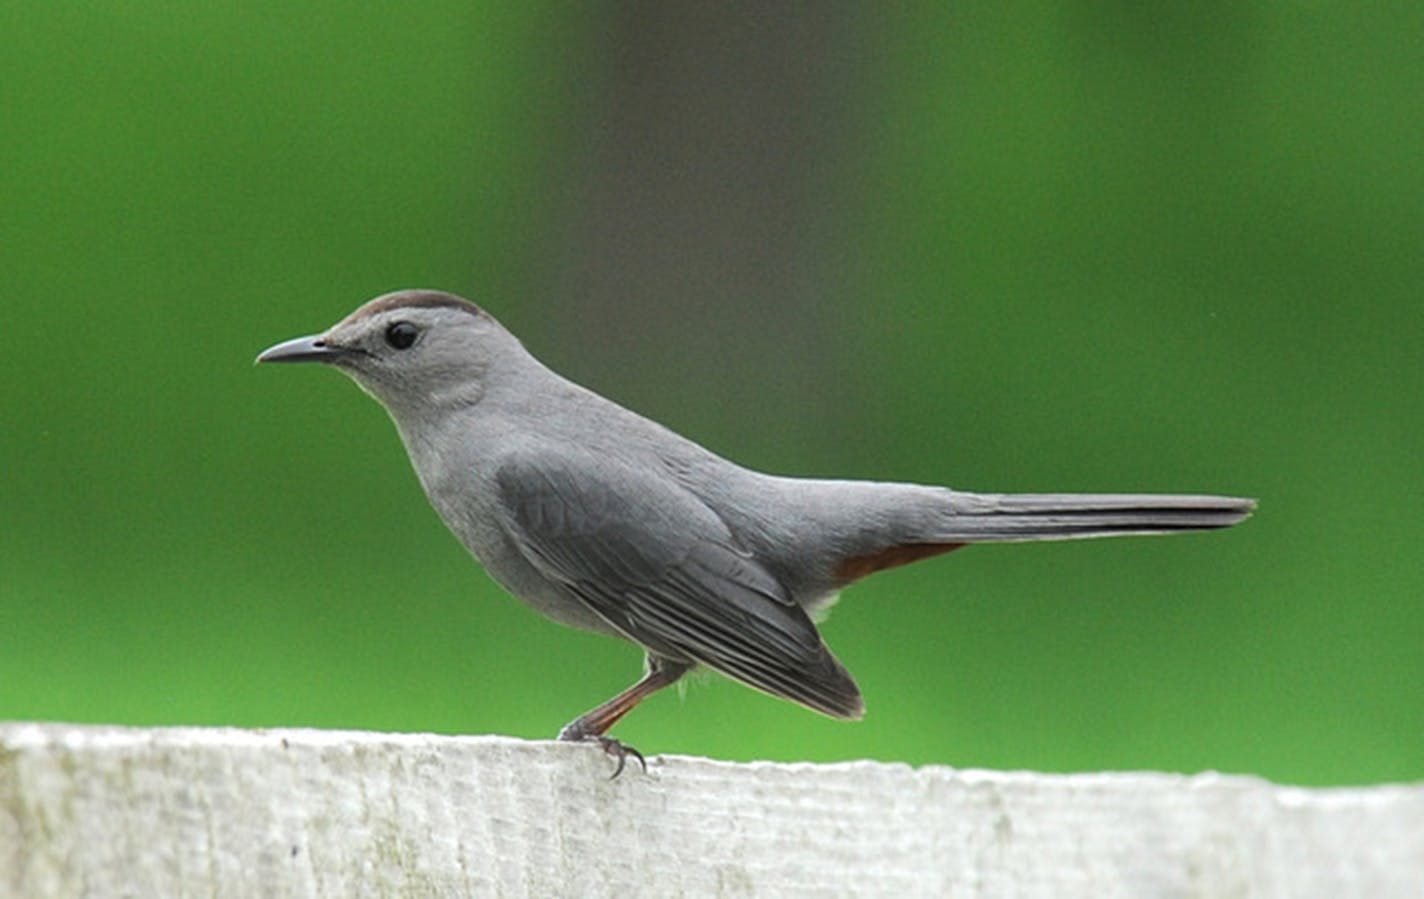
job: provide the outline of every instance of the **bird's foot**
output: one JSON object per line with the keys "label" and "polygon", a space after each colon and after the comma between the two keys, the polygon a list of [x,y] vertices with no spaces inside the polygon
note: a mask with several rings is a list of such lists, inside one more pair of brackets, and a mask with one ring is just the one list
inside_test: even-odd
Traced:
{"label": "bird's foot", "polygon": [[585,739],[597,742],[605,752],[616,759],[616,768],[610,776],[610,780],[616,779],[624,770],[628,757],[631,756],[636,759],[645,774],[647,773],[647,765],[644,755],[638,750],[614,738],[606,736],[596,736]]}
{"label": "bird's foot", "polygon": [[593,743],[601,747],[605,753],[616,759],[616,766],[609,780],[616,779],[624,770],[629,756],[636,759],[645,773],[648,771],[645,757],[639,750],[616,739],[602,734],[588,733],[577,727],[578,721],[561,731],[558,737],[559,741]]}

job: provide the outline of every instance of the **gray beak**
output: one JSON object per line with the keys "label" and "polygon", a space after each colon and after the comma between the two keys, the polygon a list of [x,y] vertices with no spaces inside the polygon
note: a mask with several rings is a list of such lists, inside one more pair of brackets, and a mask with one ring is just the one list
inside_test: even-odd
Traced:
{"label": "gray beak", "polygon": [[349,349],[325,344],[321,336],[306,336],[285,341],[262,351],[256,358],[256,363],[277,362],[332,362],[355,352]]}

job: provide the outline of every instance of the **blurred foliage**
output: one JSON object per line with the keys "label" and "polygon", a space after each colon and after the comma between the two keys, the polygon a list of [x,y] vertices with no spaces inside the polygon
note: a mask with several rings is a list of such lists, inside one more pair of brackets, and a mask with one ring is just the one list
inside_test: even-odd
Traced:
{"label": "blurred foliage", "polygon": [[[832,334],[776,334],[792,362],[833,355],[837,364],[756,388],[756,357],[725,363],[696,328],[640,331],[641,311],[615,321],[618,349],[560,324],[579,316],[578,274],[561,251],[599,103],[618,52],[610,8],[440,2],[386,9],[284,4],[27,4],[0,2],[0,259],[8,321],[0,409],[0,717],[149,724],[282,725],[547,735],[637,676],[635,649],[545,623],[482,576],[426,505],[382,411],[335,373],[250,368],[257,349],[325,326],[369,296],[402,286],[443,286],[478,299],[570,377],[609,366],[594,385],[747,464],[782,471],[939,482],[981,490],[1208,491],[1260,496],[1259,516],[1235,532],[1173,539],[976,549],[875,577],[844,596],[825,633],[864,687],[871,713],[862,724],[836,723],[713,677],[648,701],[618,732],[647,751],[790,760],[858,758],[1049,770],[1220,768],[1313,785],[1424,778],[1424,575],[1421,571],[1424,170],[1419,6],[1404,4],[942,4],[855,19],[854,122],[823,203],[837,283],[821,310]],[[723,298],[720,339],[732,340],[771,295]],[[736,390],[703,389],[717,366],[753,373]],[[660,296],[676,317],[706,298]]]}

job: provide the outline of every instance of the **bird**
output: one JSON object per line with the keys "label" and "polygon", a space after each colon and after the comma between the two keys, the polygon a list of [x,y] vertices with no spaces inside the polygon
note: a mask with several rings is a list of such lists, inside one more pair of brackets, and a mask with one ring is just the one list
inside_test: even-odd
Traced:
{"label": "bird", "polygon": [[349,376],[388,411],[431,506],[489,575],[509,593],[558,623],[631,641],[644,651],[644,674],[630,687],[571,721],[558,732],[558,740],[596,743],[617,759],[616,777],[630,754],[647,768],[642,753],[608,735],[611,728],[643,700],[700,667],[836,719],[860,719],[866,710],[860,688],[820,635],[816,621],[843,589],[869,575],[979,543],[1008,543],[1202,531],[1233,526],[1253,514],[1255,499],[1198,494],[980,493],[920,484],[771,475],[741,465],[552,371],[481,306],[448,292],[414,288],[372,298],[322,333],[281,342],[258,354],[257,363],[320,362]]}

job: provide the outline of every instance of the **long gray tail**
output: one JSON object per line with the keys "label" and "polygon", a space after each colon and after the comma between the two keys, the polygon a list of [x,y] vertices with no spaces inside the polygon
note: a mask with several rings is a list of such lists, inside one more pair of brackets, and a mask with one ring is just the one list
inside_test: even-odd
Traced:
{"label": "long gray tail", "polygon": [[933,537],[936,542],[963,543],[1078,539],[1117,535],[1158,534],[1226,528],[1250,516],[1256,504],[1252,499],[1205,495],[1103,494],[995,494],[955,493],[952,514],[938,519]]}

